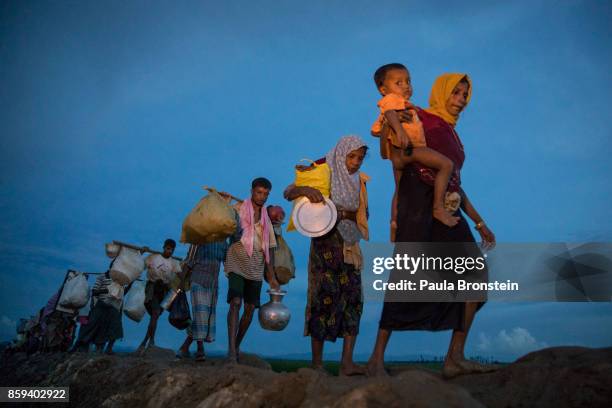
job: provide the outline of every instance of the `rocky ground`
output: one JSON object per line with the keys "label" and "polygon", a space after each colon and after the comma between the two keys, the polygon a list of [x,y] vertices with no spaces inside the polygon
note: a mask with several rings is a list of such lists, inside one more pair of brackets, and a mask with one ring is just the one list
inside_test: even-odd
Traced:
{"label": "rocky ground", "polygon": [[267,362],[252,355],[242,355],[240,365],[227,364],[223,359],[210,359],[202,364],[191,360],[177,360],[171,350],[157,349],[143,357],[128,355],[103,356],[91,354],[41,354],[30,356],[19,354],[3,359],[0,374],[0,386],[70,386],[70,406],[79,407],[274,407],[468,407],[612,407],[612,348],[596,349],[573,347],[557,347],[531,353],[493,373],[468,375],[445,382],[437,372],[414,368],[393,369],[391,377],[382,379],[362,377],[343,378],[331,376],[309,369],[301,369],[294,373],[274,373]]}

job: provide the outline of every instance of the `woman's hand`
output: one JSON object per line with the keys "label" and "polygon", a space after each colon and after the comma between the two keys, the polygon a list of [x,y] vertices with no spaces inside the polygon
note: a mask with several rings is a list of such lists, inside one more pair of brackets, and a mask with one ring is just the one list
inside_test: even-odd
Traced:
{"label": "woman's hand", "polygon": [[486,224],[484,224],[476,231],[478,231],[482,239],[483,248],[487,250],[491,250],[495,247],[496,243],[496,239],[494,233],[488,228]]}
{"label": "woman's hand", "polygon": [[411,143],[410,138],[407,134],[407,132],[402,131],[397,134],[400,145],[401,150],[406,150],[410,145]]}
{"label": "woman's hand", "polygon": [[406,123],[408,122],[412,122],[413,120],[413,116],[415,113],[414,105],[412,105],[401,111],[397,111],[400,122]]}
{"label": "woman's hand", "polygon": [[407,121],[402,120],[402,126],[405,131],[408,135],[411,140],[425,140],[423,125],[418,116],[416,110],[410,108],[409,110],[401,112],[400,119],[403,119],[403,117],[409,115],[410,119]]}
{"label": "woman's hand", "polygon": [[301,186],[303,187],[295,187],[297,196],[303,196],[308,198],[310,202],[315,203],[319,203],[324,201],[324,197],[320,191],[314,188],[306,186]]}
{"label": "woman's hand", "polygon": [[486,250],[490,250],[494,248],[496,244],[496,239],[494,234],[488,227],[484,222],[483,219],[472,204],[465,191],[461,188],[460,193],[463,201],[461,206],[464,211],[476,225],[478,231],[482,239],[482,247]]}

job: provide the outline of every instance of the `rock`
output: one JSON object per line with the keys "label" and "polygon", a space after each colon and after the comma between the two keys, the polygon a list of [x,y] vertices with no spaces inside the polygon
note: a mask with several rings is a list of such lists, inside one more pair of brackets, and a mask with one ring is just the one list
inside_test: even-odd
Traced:
{"label": "rock", "polygon": [[[142,355],[143,357],[151,359],[170,360],[176,358],[176,354],[173,350],[156,346],[146,347]],[[133,355],[136,357],[139,355],[135,354]]]}
{"label": "rock", "polygon": [[493,373],[468,375],[452,379],[452,383],[463,387],[471,392],[473,396],[489,407],[522,407],[527,406],[554,407],[612,407],[612,348],[595,349],[579,347],[554,347],[530,353],[511,364]]}
{"label": "rock", "polygon": [[249,366],[265,370],[272,370],[271,365],[266,361],[254,354],[245,353],[241,352],[240,355],[240,364]]}
{"label": "rock", "polygon": [[468,375],[445,382],[438,373],[416,368],[406,368],[387,378],[337,377],[306,368],[290,373],[274,373],[268,363],[253,355],[241,355],[241,360],[247,364],[229,364],[223,358],[210,358],[202,364],[190,359],[178,360],[162,349],[145,357],[122,355],[110,356],[80,353],[25,356],[19,355],[10,356],[0,367],[0,384],[12,386],[70,386],[71,406],[80,407],[100,406],[109,408],[120,407],[254,407],[275,406],[313,408],[326,407],[349,408],[374,407],[439,407],[502,407],[547,406],[569,407],[588,406],[611,406],[612,396],[609,386],[612,382],[612,349],[592,349],[567,347],[542,350],[528,355],[494,373]]}
{"label": "rock", "polygon": [[385,379],[369,380],[341,396],[333,406],[339,408],[384,407],[401,407],[405,406],[429,408],[442,407],[466,407],[483,408],[484,406],[470,395],[467,391],[460,387],[449,384],[438,377],[420,369],[404,370],[399,376]]}
{"label": "rock", "polygon": [[238,384],[234,383],[228,387],[223,388],[209,396],[201,403],[196,408],[222,408],[226,407],[231,408],[251,407],[262,406],[264,402],[264,390],[259,388],[252,384]]}

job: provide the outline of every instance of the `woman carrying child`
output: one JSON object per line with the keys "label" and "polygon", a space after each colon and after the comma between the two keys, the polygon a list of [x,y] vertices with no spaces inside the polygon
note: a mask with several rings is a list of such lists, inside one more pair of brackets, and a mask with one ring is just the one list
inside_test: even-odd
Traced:
{"label": "woman carrying child", "polygon": [[[430,331],[453,330],[452,337],[443,367],[443,375],[448,378],[467,373],[491,371],[490,367],[465,359],[464,348],[467,336],[476,312],[482,306],[483,302],[456,302],[452,303],[430,302],[385,302],[382,313],[375,347],[368,364],[369,373],[376,375],[384,375],[384,353],[392,332],[396,330],[426,330]],[[430,99],[430,108],[426,110],[416,109],[419,120],[413,122],[424,131],[427,146],[453,161],[455,175],[449,183],[457,186],[461,199],[461,208],[475,224],[485,246],[495,245],[495,235],[488,228],[460,185],[460,173],[465,157],[463,146],[455,129],[458,118],[470,100],[472,88],[471,79],[465,74],[444,74],[437,78],[433,86]],[[436,180],[435,171],[417,160],[403,169],[397,192],[397,242],[457,242],[466,243],[465,248],[466,253],[478,252],[479,250],[465,218],[459,208],[451,215],[459,219],[454,227],[447,226],[432,215],[432,205]]]}

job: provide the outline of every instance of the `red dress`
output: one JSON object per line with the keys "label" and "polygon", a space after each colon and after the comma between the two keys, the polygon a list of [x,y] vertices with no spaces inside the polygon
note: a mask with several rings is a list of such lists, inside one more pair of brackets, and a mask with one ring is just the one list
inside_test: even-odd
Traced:
{"label": "red dress", "polygon": [[[412,166],[408,166],[403,170],[397,194],[398,198],[398,206],[396,242],[455,242],[474,243],[466,245],[466,255],[472,256],[480,251],[460,209],[453,215],[461,217],[459,223],[453,227],[448,227],[432,217],[434,171],[417,163]],[[385,302],[380,322],[380,328],[390,330],[425,330],[434,331],[454,329],[462,329],[464,324],[464,303],[436,302],[422,302],[418,303],[402,302]],[[439,117],[422,110],[418,110],[419,117],[423,123],[427,146],[443,154],[455,163],[455,173],[449,186],[456,191],[460,186],[460,173],[465,157],[462,144],[454,129]],[[393,272],[390,279],[394,279]]]}

